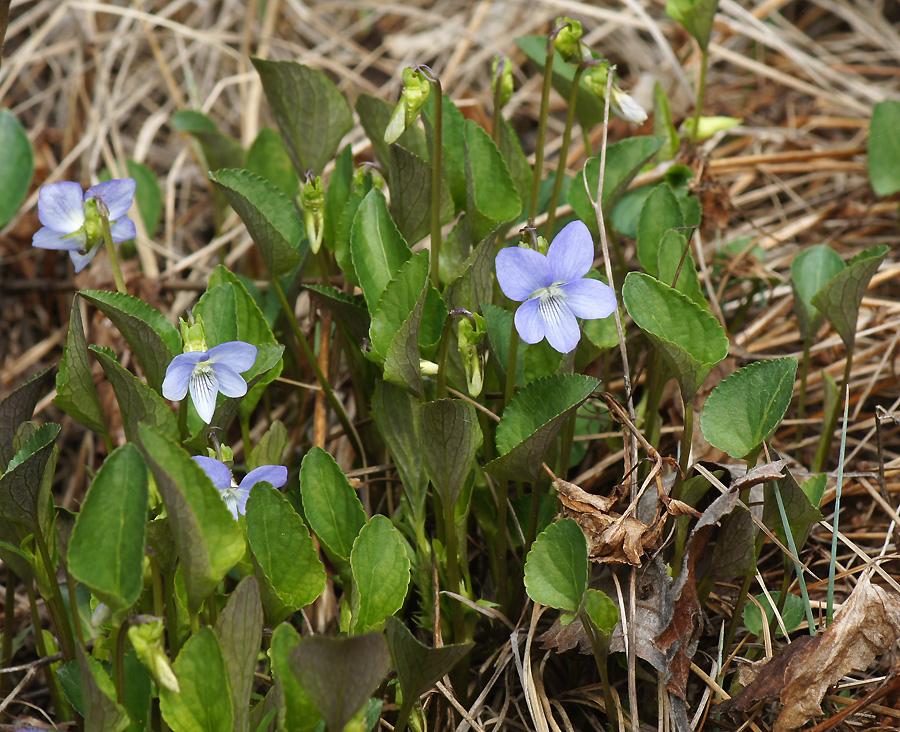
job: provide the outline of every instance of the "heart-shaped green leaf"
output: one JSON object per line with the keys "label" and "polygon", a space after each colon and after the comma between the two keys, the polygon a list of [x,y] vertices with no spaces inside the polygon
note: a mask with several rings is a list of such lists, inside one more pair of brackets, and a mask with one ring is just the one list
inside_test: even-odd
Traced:
{"label": "heart-shaped green leaf", "polygon": [[312,447],[303,458],[300,471],[301,491],[304,513],[309,524],[334,562],[347,564],[354,542],[367,520],[362,504],[343,472],[331,455],[319,447]]}
{"label": "heart-shaped green leaf", "polygon": [[21,424],[32,417],[34,409],[40,398],[52,386],[53,367],[48,367],[32,377],[16,389],[0,402],[0,465],[8,465],[14,454],[13,443],[15,434]]}
{"label": "heart-shaped green leaf", "polygon": [[477,212],[494,221],[505,222],[513,220],[521,213],[522,203],[502,155],[487,132],[473,120],[466,120],[464,128],[464,137],[467,162],[467,176],[472,187],[475,206]]}
{"label": "heart-shaped green leaf", "polygon": [[291,669],[325,720],[327,732],[342,732],[346,724],[363,706],[371,694],[382,681],[390,666],[390,656],[387,643],[383,634],[374,632],[358,636],[339,638],[316,635],[303,640],[290,652],[289,659]]}
{"label": "heart-shaped green leaf", "polygon": [[658,279],[668,284],[675,283],[674,288],[705,309],[709,307],[706,299],[702,291],[697,270],[685,232],[672,229],[664,234],[659,244],[659,264]]}
{"label": "heart-shaped green leaf", "polygon": [[847,347],[851,347],[855,340],[857,320],[860,306],[870,281],[888,253],[889,249],[888,245],[876,245],[865,250],[851,259],[845,268],[831,278],[812,299],[812,303],[828,320],[839,334]]}
{"label": "heart-shaped green leaf", "polygon": [[701,417],[701,426],[704,437],[714,446],[725,451],[733,458],[743,458],[756,448],[778,427],[791,401],[798,360],[791,357],[756,362],[743,367],[721,381],[710,394],[705,403]]}
{"label": "heart-shaped green leaf", "polygon": [[[601,202],[605,210],[611,211],[626,191],[631,182],[641,169],[656,153],[664,142],[663,138],[648,136],[639,136],[625,139],[608,146],[606,153],[606,165],[602,198]],[[568,190],[568,201],[579,219],[586,223],[594,236],[598,236],[595,211],[591,202],[597,196],[601,158],[588,159],[584,176],[578,175]],[[586,179],[588,188],[584,188]]]}
{"label": "heart-shaped green leaf", "polygon": [[299,178],[291,163],[288,153],[280,134],[275,130],[264,126],[259,132],[247,152],[244,161],[244,168],[264,178],[273,184],[289,197],[293,197],[298,194],[300,186]]}
{"label": "heart-shaped green leaf", "polygon": [[291,271],[301,259],[302,254],[299,246],[303,231],[300,215],[293,201],[271,182],[245,169],[221,169],[210,172],[210,178],[241,218],[254,242],[258,247],[271,277],[279,277]]}
{"label": "heart-shaped green leaf", "polygon": [[247,532],[269,625],[276,625],[299,609],[313,602],[325,590],[326,574],[306,525],[285,496],[266,482],[253,486],[246,508]]}
{"label": "heart-shaped green leaf", "polygon": [[534,602],[572,613],[576,612],[581,605],[587,585],[589,568],[587,543],[584,533],[573,518],[565,518],[551,524],[537,537],[526,559],[524,581],[527,593]]}
{"label": "heart-shaped green leaf", "polygon": [[664,182],[654,187],[641,208],[637,231],[637,251],[640,264],[646,273],[670,283],[672,281],[659,277],[658,265],[661,241],[668,230],[684,226],[684,219],[681,207],[671,187]]}
{"label": "heart-shaped green leaf", "polygon": [[367,338],[370,325],[370,317],[363,298],[358,295],[352,297],[334,288],[311,284],[304,286],[315,296],[318,301],[327,307],[338,322],[344,326],[358,344]]}
{"label": "heart-shaped green leaf", "polygon": [[629,314],[659,350],[667,364],[672,368],[680,385],[682,398],[687,404],[715,365],[727,355],[729,342],[726,334],[716,318],[678,291],[646,274],[632,272],[626,277],[622,292],[624,302]]}
{"label": "heart-shaped green leaf", "polygon": [[278,729],[292,730],[294,732],[311,732],[321,723],[321,717],[306,691],[291,670],[289,659],[291,651],[301,643],[301,637],[294,627],[287,623],[280,623],[272,636],[270,653],[275,677],[275,689],[278,701],[277,706]]}
{"label": "heart-shaped green leaf", "polygon": [[586,591],[584,599],[584,605],[585,611],[593,624],[604,636],[609,637],[618,622],[620,617],[618,607],[612,599],[604,592],[591,588]]}
{"label": "heart-shaped green leaf", "polygon": [[272,61],[259,58],[251,58],[262,82],[263,88],[288,152],[298,174],[302,176],[310,169],[315,174],[321,174],[326,164],[333,159],[342,138],[352,128],[353,119],[350,107],[337,87],[321,72],[292,61]]}
{"label": "heart-shaped green leaf", "polygon": [[696,39],[701,50],[704,54],[707,52],[713,24],[713,20],[718,7],[718,0],[667,0],[666,11],[669,16],[681,23],[691,36]]}
{"label": "heart-shaped green leaf", "polygon": [[[431,206],[432,172],[431,165],[421,158],[396,144],[390,145],[388,172],[388,177],[391,194],[391,214],[401,234],[406,241],[414,244],[429,234],[431,223]],[[440,225],[448,223],[454,216],[454,204],[446,184],[442,179],[440,189]]]}
{"label": "heart-shaped green leaf", "polygon": [[812,303],[813,298],[822,288],[827,283],[845,267],[844,263],[836,252],[825,244],[812,247],[798,254],[791,263],[791,273],[795,310],[802,337],[806,341],[811,341],[824,320],[824,316]]}
{"label": "heart-shaped green leaf", "polygon": [[516,394],[505,409],[496,431],[496,447],[500,456],[487,464],[484,469],[500,478],[511,480],[521,480],[525,475],[530,480],[535,480],[545,455],[568,415],[584,402],[599,385],[598,379],[577,374],[558,374],[531,382]]}
{"label": "heart-shaped green leaf", "polygon": [[137,601],[143,586],[143,568],[148,502],[148,470],[140,451],[133,444],[126,444],[109,455],[95,477],[78,514],[68,548],[68,567],[74,578],[91,588],[92,592],[114,611],[126,609]]}
{"label": "heart-shaped green leaf", "polygon": [[60,425],[49,423],[37,428],[14,455],[0,479],[0,518],[24,524],[33,527],[38,517],[40,502],[48,500],[50,481],[45,479],[45,470],[55,467],[55,446],[61,429]]}
{"label": "heart-shaped green leaf", "polygon": [[142,300],[133,296],[116,292],[83,290],[78,292],[80,296],[94,305],[110,319],[123,335],[137,358],[151,387],[159,393],[166,369],[174,355],[182,351],[182,340],[178,331],[164,316]]}
{"label": "heart-shaped green leaf", "polygon": [[888,196],[900,190],[900,117],[900,100],[884,100],[875,105],[871,118],[869,131],[868,170],[869,181],[878,196]]}
{"label": "heart-shaped green leaf", "polygon": [[445,510],[452,510],[470,472],[474,466],[476,452],[483,439],[475,408],[470,402],[454,399],[441,399],[421,405],[419,418],[422,450],[421,459]]}
{"label": "heart-shaped green leaf", "polygon": [[350,558],[353,582],[352,586],[351,607],[352,611],[351,628],[354,633],[361,633],[380,625],[384,620],[402,607],[410,580],[410,562],[401,535],[388,518],[380,514],[374,516],[362,530],[354,543]]}
{"label": "heart-shaped green leaf", "polygon": [[0,150],[3,150],[4,162],[4,174],[0,183],[0,228],[4,227],[15,215],[28,192],[34,172],[34,156],[30,142],[25,130],[12,112],[5,109],[0,111]]}
{"label": "heart-shaped green leaf", "polygon": [[153,427],[142,423],[138,430],[140,443],[168,512],[169,524],[181,563],[191,612],[195,612],[224,576],[245,555],[246,543],[238,524],[234,521],[220,494],[200,466],[179,446]]}

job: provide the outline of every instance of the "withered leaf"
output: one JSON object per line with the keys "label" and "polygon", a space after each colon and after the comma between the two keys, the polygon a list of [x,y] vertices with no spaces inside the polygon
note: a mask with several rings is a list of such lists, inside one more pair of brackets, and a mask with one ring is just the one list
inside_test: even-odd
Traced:
{"label": "withered leaf", "polygon": [[783,708],[774,726],[774,732],[787,732],[798,729],[812,717],[821,713],[821,702],[828,688],[853,671],[866,669],[875,658],[887,652],[900,637],[900,594],[893,590],[872,584],[868,576],[864,574],[831,625],[821,634],[804,642],[796,641],[788,646],[778,655],[760,667],[754,678],[739,695],[717,707],[723,711],[742,710],[754,701],[780,692]]}

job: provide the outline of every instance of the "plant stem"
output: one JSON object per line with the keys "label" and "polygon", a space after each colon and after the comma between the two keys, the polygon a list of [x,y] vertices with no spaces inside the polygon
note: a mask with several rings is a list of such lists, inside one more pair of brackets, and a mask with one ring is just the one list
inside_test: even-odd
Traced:
{"label": "plant stem", "polygon": [[[70,707],[62,692],[52,663],[44,667],[45,678],[52,701],[57,711],[57,721],[65,721],[69,716]],[[49,655],[45,643],[42,630],[40,617],[37,606],[37,598],[34,586],[34,581],[26,581],[24,583],[31,611],[32,627],[34,631],[36,649],[40,657],[45,657]]]}
{"label": "plant stem", "polygon": [[533,182],[529,213],[529,218],[533,220],[537,215],[542,172],[547,123],[549,108],[549,98],[552,81],[552,71],[555,55],[554,34],[550,34],[547,41],[547,52],[544,70],[538,131],[536,144]]}
{"label": "plant stem", "polygon": [[115,627],[111,631],[110,640],[110,644],[114,649],[114,660],[113,664],[114,672],[114,681],[117,699],[120,704],[125,705],[125,686],[124,663],[125,642],[128,619],[124,623]]}
{"label": "plant stem", "polygon": [[[10,666],[13,653],[13,643],[15,632],[15,614],[14,605],[15,589],[17,582],[17,577],[13,570],[7,564],[6,573],[4,619],[2,635],[2,664],[4,668]],[[10,676],[4,675],[0,679],[0,688],[5,692],[9,690]]]}
{"label": "plant stem", "polygon": [[[825,421],[817,450],[813,460],[812,473],[822,472],[826,463],[837,421],[837,417],[839,410],[839,401],[831,413],[824,415]],[[849,386],[852,369],[852,364],[855,347],[855,337],[848,348],[844,373],[839,394],[849,390]]]}
{"label": "plant stem", "polygon": [[35,515],[34,534],[44,567],[47,583],[50,587],[51,597],[47,599],[47,606],[55,625],[60,642],[60,648],[66,661],[72,661],[75,657],[75,644],[72,629],[68,622],[64,604],[55,571],[55,566],[51,561],[50,555],[39,519]]}
{"label": "plant stem", "polygon": [[127,292],[123,276],[121,272],[114,243],[112,238],[108,216],[100,216],[102,232],[107,247],[109,260],[113,271],[114,280],[119,293],[123,294],[127,294]]}
{"label": "plant stem", "polygon": [[833,606],[835,573],[838,531],[846,443],[846,435],[849,407],[849,386],[845,383],[842,390],[844,398],[843,428],[842,428],[835,498],[832,542],[829,569],[826,610],[826,623],[829,627],[833,621],[834,610]]}
{"label": "plant stem", "polygon": [[318,382],[324,392],[336,415],[364,465],[366,460],[361,439],[355,427],[346,412],[343,405],[337,397],[321,368],[305,336],[296,319],[283,290],[277,278],[273,276],[270,281],[296,339],[300,350],[308,364],[312,368]]}
{"label": "plant stem", "polygon": [[582,606],[578,613],[589,640],[602,685],[607,716],[610,730],[620,729],[617,708],[609,681],[608,666],[608,639],[598,639],[599,632]]}
{"label": "plant stem", "polygon": [[679,484],[686,478],[690,463],[690,456],[692,444],[694,414],[693,411],[693,400],[683,400],[684,420],[684,425],[681,444],[681,453],[679,463],[681,469],[681,473],[676,479],[676,484]]}
{"label": "plant stem", "polygon": [[800,385],[798,397],[797,413],[797,417],[799,421],[796,428],[795,439],[797,443],[801,442],[803,437],[804,427],[802,420],[805,419],[807,385],[810,357],[811,339],[804,340],[804,347],[800,375]]}
{"label": "plant stem", "polygon": [[700,72],[697,90],[697,96],[693,120],[693,129],[691,135],[692,142],[696,145],[698,140],[699,128],[699,123],[702,112],[702,108],[706,82],[706,78],[708,66],[708,52],[701,49],[701,63]]}
{"label": "plant stem", "polygon": [[493,103],[493,111],[491,135],[494,142],[500,150],[501,147],[501,134],[500,130],[503,123],[501,99],[502,99],[502,79],[503,63],[498,63],[497,77],[494,84]]}
{"label": "plant stem", "polygon": [[442,167],[442,88],[440,80],[435,76],[432,82],[434,86],[434,113],[432,168],[431,201],[431,225],[430,258],[431,279],[436,289],[440,289],[439,265],[439,257],[441,245],[441,226],[440,222]]}
{"label": "plant stem", "polygon": [[572,84],[565,127],[562,139],[562,144],[551,197],[548,208],[545,235],[548,241],[552,240],[556,209],[565,175],[572,128],[574,123],[575,113],[578,96],[580,79],[586,67],[582,64],[576,68]]}

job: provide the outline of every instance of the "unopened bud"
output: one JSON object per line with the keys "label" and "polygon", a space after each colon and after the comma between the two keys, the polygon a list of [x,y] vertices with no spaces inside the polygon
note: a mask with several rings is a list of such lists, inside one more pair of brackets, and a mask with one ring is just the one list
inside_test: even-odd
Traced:
{"label": "unopened bud", "polygon": [[325,201],[324,188],[320,176],[316,176],[305,185],[300,195],[300,204],[304,214],[304,222],[311,249],[315,254],[320,249],[324,233]]}
{"label": "unopened bud", "polygon": [[128,637],[139,659],[147,669],[158,686],[168,689],[176,693],[180,691],[178,680],[171,666],[163,644],[163,623],[162,619],[149,616],[137,616],[128,628]]}
{"label": "unopened bud", "polygon": [[557,19],[557,26],[564,24],[554,39],[554,44],[556,49],[561,55],[565,61],[569,62],[574,60],[579,64],[581,61],[581,56],[580,41],[583,34],[582,24],[567,17],[562,17]]}
{"label": "unopened bud", "polygon": [[188,320],[179,318],[181,334],[184,343],[183,352],[202,351],[207,351],[206,337],[205,328],[202,321],[199,317],[195,320],[193,316],[189,316]]}
{"label": "unopened bud", "polygon": [[431,91],[431,82],[426,79],[418,69],[408,67],[403,70],[403,88],[401,96],[385,131],[384,139],[387,144],[395,142],[406,129],[414,122],[426,101]]}
{"label": "unopened bud", "polygon": [[[514,90],[514,86],[512,68],[512,64],[508,58],[496,56],[492,64],[492,90],[495,99],[498,99],[500,108],[505,106],[509,101]],[[499,99],[498,96],[498,84],[499,86]]]}
{"label": "unopened bud", "polygon": [[646,121],[648,116],[646,111],[630,95],[613,85],[610,101],[610,106],[617,116],[629,122],[637,124],[641,124]]}

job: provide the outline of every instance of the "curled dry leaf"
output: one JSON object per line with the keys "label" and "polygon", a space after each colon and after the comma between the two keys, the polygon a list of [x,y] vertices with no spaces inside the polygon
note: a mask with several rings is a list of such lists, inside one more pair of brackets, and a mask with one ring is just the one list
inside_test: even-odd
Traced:
{"label": "curled dry leaf", "polygon": [[623,563],[640,567],[642,555],[658,548],[663,536],[663,511],[657,510],[653,524],[648,526],[632,516],[617,513],[612,510],[616,497],[603,497],[589,494],[576,485],[557,478],[554,483],[565,516],[574,518],[587,536],[590,560],[599,563]]}
{"label": "curled dry leaf", "polygon": [[821,714],[821,701],[829,687],[851,672],[866,669],[874,659],[890,650],[900,636],[900,594],[892,590],[874,585],[865,574],[860,580],[834,621],[825,631],[813,638],[793,642],[769,661],[749,669],[749,684],[736,696],[720,705],[717,710],[729,712],[745,709],[754,702],[780,692],[783,708],[774,726],[774,732],[787,732],[798,729],[816,714]]}

